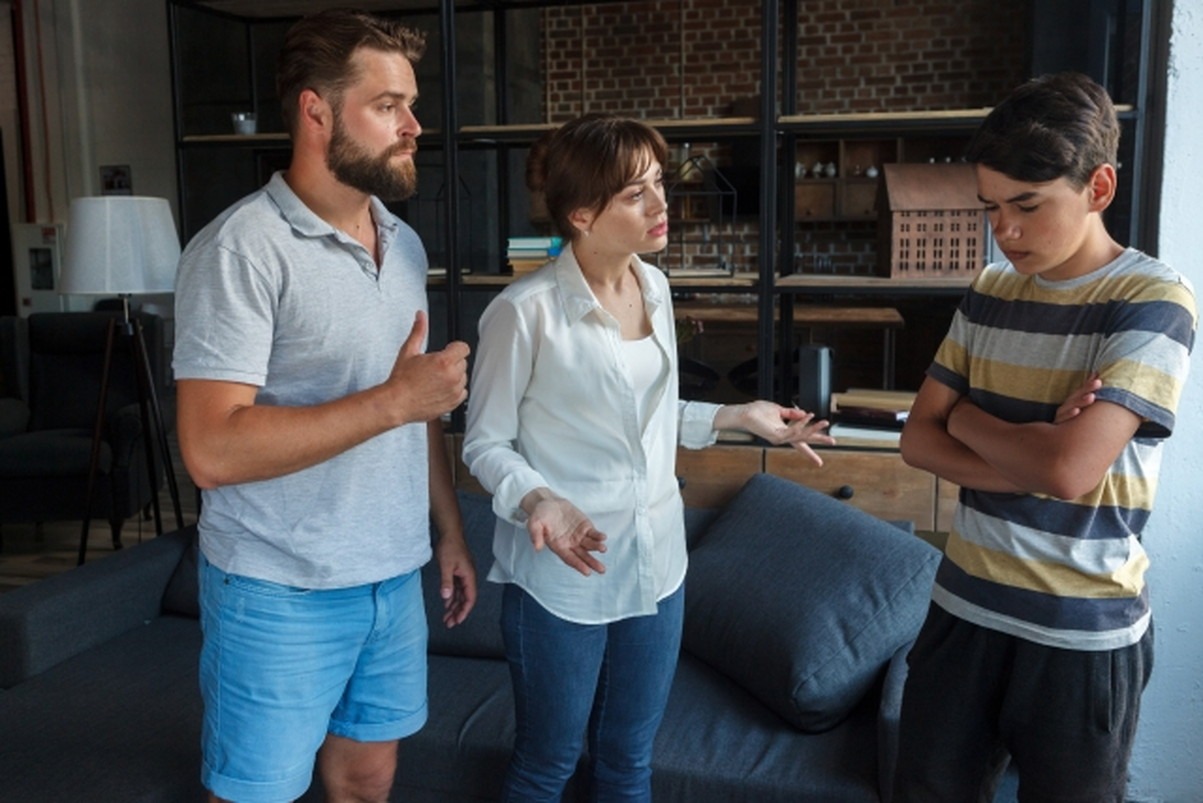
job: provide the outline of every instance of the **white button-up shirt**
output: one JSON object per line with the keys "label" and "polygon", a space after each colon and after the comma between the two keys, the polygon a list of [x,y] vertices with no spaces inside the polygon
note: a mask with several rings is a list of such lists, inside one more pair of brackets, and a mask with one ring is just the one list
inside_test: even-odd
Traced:
{"label": "white button-up shirt", "polygon": [[[678,401],[676,335],[668,282],[658,269],[636,260],[646,310],[652,322],[653,337],[667,367],[652,392],[645,423],[641,425],[637,392],[624,358],[619,323],[596,301],[569,246],[555,262],[513,283],[490,303],[479,321],[479,339],[470,389],[463,457],[471,472],[492,495],[496,523],[491,581],[517,583],[549,611],[569,621],[592,625],[655,612],[657,602],[680,587],[687,565],[682,502],[674,471],[677,445],[700,448],[715,442],[713,421],[719,405]],[[547,548],[535,553],[519,503],[530,491],[544,486],[578,506],[606,536],[605,573],[582,576]]]}

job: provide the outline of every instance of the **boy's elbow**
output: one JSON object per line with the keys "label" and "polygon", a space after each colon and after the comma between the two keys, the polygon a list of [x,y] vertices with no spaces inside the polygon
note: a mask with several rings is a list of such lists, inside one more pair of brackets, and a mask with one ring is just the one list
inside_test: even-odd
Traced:
{"label": "boy's elbow", "polygon": [[1066,500],[1076,499],[1089,493],[1098,485],[1098,481],[1076,476],[1055,475],[1048,478],[1046,485],[1042,490],[1046,495],[1059,499]]}
{"label": "boy's elbow", "polygon": [[1089,493],[1096,488],[1102,480],[1102,474],[1084,469],[1081,465],[1070,460],[1055,458],[1047,462],[1047,469],[1044,473],[1038,491],[1046,495],[1063,500],[1075,499]]}

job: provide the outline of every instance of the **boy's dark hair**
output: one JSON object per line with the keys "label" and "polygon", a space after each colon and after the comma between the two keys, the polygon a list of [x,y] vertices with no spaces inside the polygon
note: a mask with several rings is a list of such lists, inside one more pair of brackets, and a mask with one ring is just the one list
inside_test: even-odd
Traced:
{"label": "boy's dark hair", "polygon": [[527,165],[526,178],[529,189],[544,192],[548,212],[557,231],[567,239],[573,239],[578,233],[570,220],[571,213],[583,208],[600,213],[629,182],[643,173],[649,165],[648,156],[664,166],[667,158],[667,143],[658,131],[636,120],[608,115],[589,114],[573,120],[546,134],[532,146]]}
{"label": "boy's dark hair", "polygon": [[965,151],[966,161],[990,168],[1018,181],[1043,182],[1065,177],[1077,190],[1085,186],[1094,170],[1102,164],[1116,165],[1120,130],[1114,106],[1105,89],[1082,73],[1066,72],[1041,76],[1023,83],[989,113],[971,139]]}
{"label": "boy's dark hair", "polygon": [[402,54],[413,65],[419,61],[425,50],[425,35],[393,21],[360,11],[347,9],[329,9],[305,17],[295,23],[286,34],[279,58],[276,83],[287,131],[293,132],[298,110],[299,95],[306,89],[313,89],[323,96],[336,110],[341,104],[343,91],[358,78],[358,73],[350,59],[358,48],[365,47]]}

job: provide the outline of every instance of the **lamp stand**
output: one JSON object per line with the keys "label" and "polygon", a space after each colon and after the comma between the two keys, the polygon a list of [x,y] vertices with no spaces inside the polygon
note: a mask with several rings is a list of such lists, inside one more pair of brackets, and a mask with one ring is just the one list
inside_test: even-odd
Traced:
{"label": "lamp stand", "polygon": [[135,379],[152,501],[156,535],[163,534],[162,518],[158,494],[155,455],[156,447],[162,460],[178,529],[183,527],[180,498],[162,415],[162,411],[152,374],[141,321],[130,316],[129,295],[121,294],[123,318],[112,317],[108,325],[96,417],[93,430],[84,515],[81,532],[77,565],[82,565],[85,561],[105,418],[107,394],[112,371],[112,361],[117,329],[121,328],[123,336],[131,338],[133,351]]}

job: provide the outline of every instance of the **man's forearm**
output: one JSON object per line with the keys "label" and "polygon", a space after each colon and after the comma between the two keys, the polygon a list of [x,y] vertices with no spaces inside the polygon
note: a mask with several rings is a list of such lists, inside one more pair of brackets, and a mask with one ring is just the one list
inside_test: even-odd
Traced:
{"label": "man's forearm", "polygon": [[182,453],[190,473],[198,486],[204,488],[269,479],[298,471],[326,461],[395,426],[389,412],[371,389],[320,405],[295,407],[253,404],[254,390],[240,399],[213,403],[211,383],[183,381],[178,384],[178,427]]}
{"label": "man's forearm", "polygon": [[450,460],[444,439],[442,423],[437,419],[427,423],[428,446],[430,509],[431,518],[441,538],[449,535],[462,537],[463,526],[461,514],[455,492],[454,480]]}

